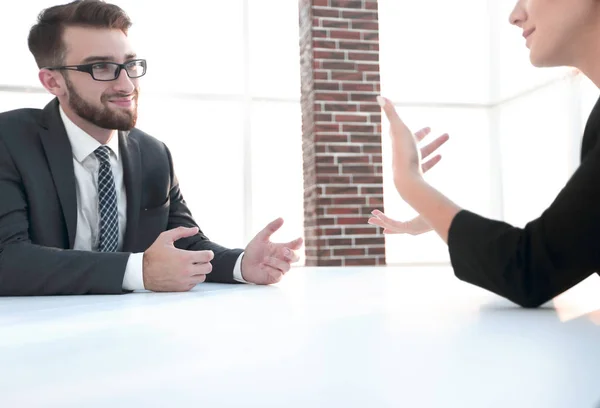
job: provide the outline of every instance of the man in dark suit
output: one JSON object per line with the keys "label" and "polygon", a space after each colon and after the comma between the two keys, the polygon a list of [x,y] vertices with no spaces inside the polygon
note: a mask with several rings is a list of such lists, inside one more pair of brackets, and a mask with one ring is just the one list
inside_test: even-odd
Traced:
{"label": "man in dark suit", "polygon": [[281,218],[272,222],[249,243],[245,250],[224,248],[210,241],[196,225],[180,191],[169,150],[163,143],[135,128],[140,77],[146,73],[146,61],[137,57],[127,36],[131,21],[119,7],[96,0],[82,0],[44,10],[30,32],[29,47],[38,65],[40,82],[55,98],[43,110],[22,109],[0,114],[0,295],[115,294],[141,289],[156,291],[186,291],[205,281],[232,283],[239,282],[266,284],[278,282],[298,258],[294,252],[303,244],[301,238],[285,244],[272,243],[269,236],[283,224]]}

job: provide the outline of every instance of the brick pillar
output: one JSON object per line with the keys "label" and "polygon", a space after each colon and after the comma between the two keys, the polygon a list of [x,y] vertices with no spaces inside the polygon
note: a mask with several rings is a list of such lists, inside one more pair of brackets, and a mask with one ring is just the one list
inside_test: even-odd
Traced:
{"label": "brick pillar", "polygon": [[300,37],[303,131],[305,236],[306,237],[306,266],[349,266],[385,264],[384,238],[379,228],[366,224],[372,208],[383,206],[382,150],[381,143],[381,111],[375,100],[380,91],[379,41],[377,0],[300,0]]}

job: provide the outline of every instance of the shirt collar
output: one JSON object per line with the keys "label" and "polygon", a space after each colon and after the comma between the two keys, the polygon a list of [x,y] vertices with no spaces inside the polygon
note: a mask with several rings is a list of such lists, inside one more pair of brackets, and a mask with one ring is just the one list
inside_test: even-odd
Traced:
{"label": "shirt collar", "polygon": [[[74,158],[81,163],[100,146],[103,145],[72,122],[65,113],[61,105],[59,105],[59,110],[64,126],[71,145]],[[119,157],[119,151],[118,134],[115,134],[106,145],[109,147],[118,160]]]}

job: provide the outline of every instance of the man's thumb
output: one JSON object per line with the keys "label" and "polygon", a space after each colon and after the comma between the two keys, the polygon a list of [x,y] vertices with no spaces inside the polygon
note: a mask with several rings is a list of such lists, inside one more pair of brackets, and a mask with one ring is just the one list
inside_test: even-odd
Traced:
{"label": "man's thumb", "polygon": [[197,227],[188,228],[184,227],[177,227],[179,228],[172,229],[167,231],[162,234],[167,243],[172,244],[178,240],[184,238],[190,237],[195,235],[199,232],[199,228]]}

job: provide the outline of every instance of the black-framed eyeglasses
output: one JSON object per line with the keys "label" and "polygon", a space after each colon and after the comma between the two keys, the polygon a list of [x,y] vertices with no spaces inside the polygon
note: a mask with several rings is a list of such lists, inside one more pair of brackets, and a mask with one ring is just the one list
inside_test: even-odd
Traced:
{"label": "black-framed eyeglasses", "polygon": [[112,81],[117,79],[124,68],[129,78],[138,78],[145,75],[147,66],[145,59],[136,59],[120,64],[112,62],[99,62],[87,64],[49,67],[44,67],[45,69],[54,70],[71,70],[85,72],[91,75],[94,80],[99,81]]}

